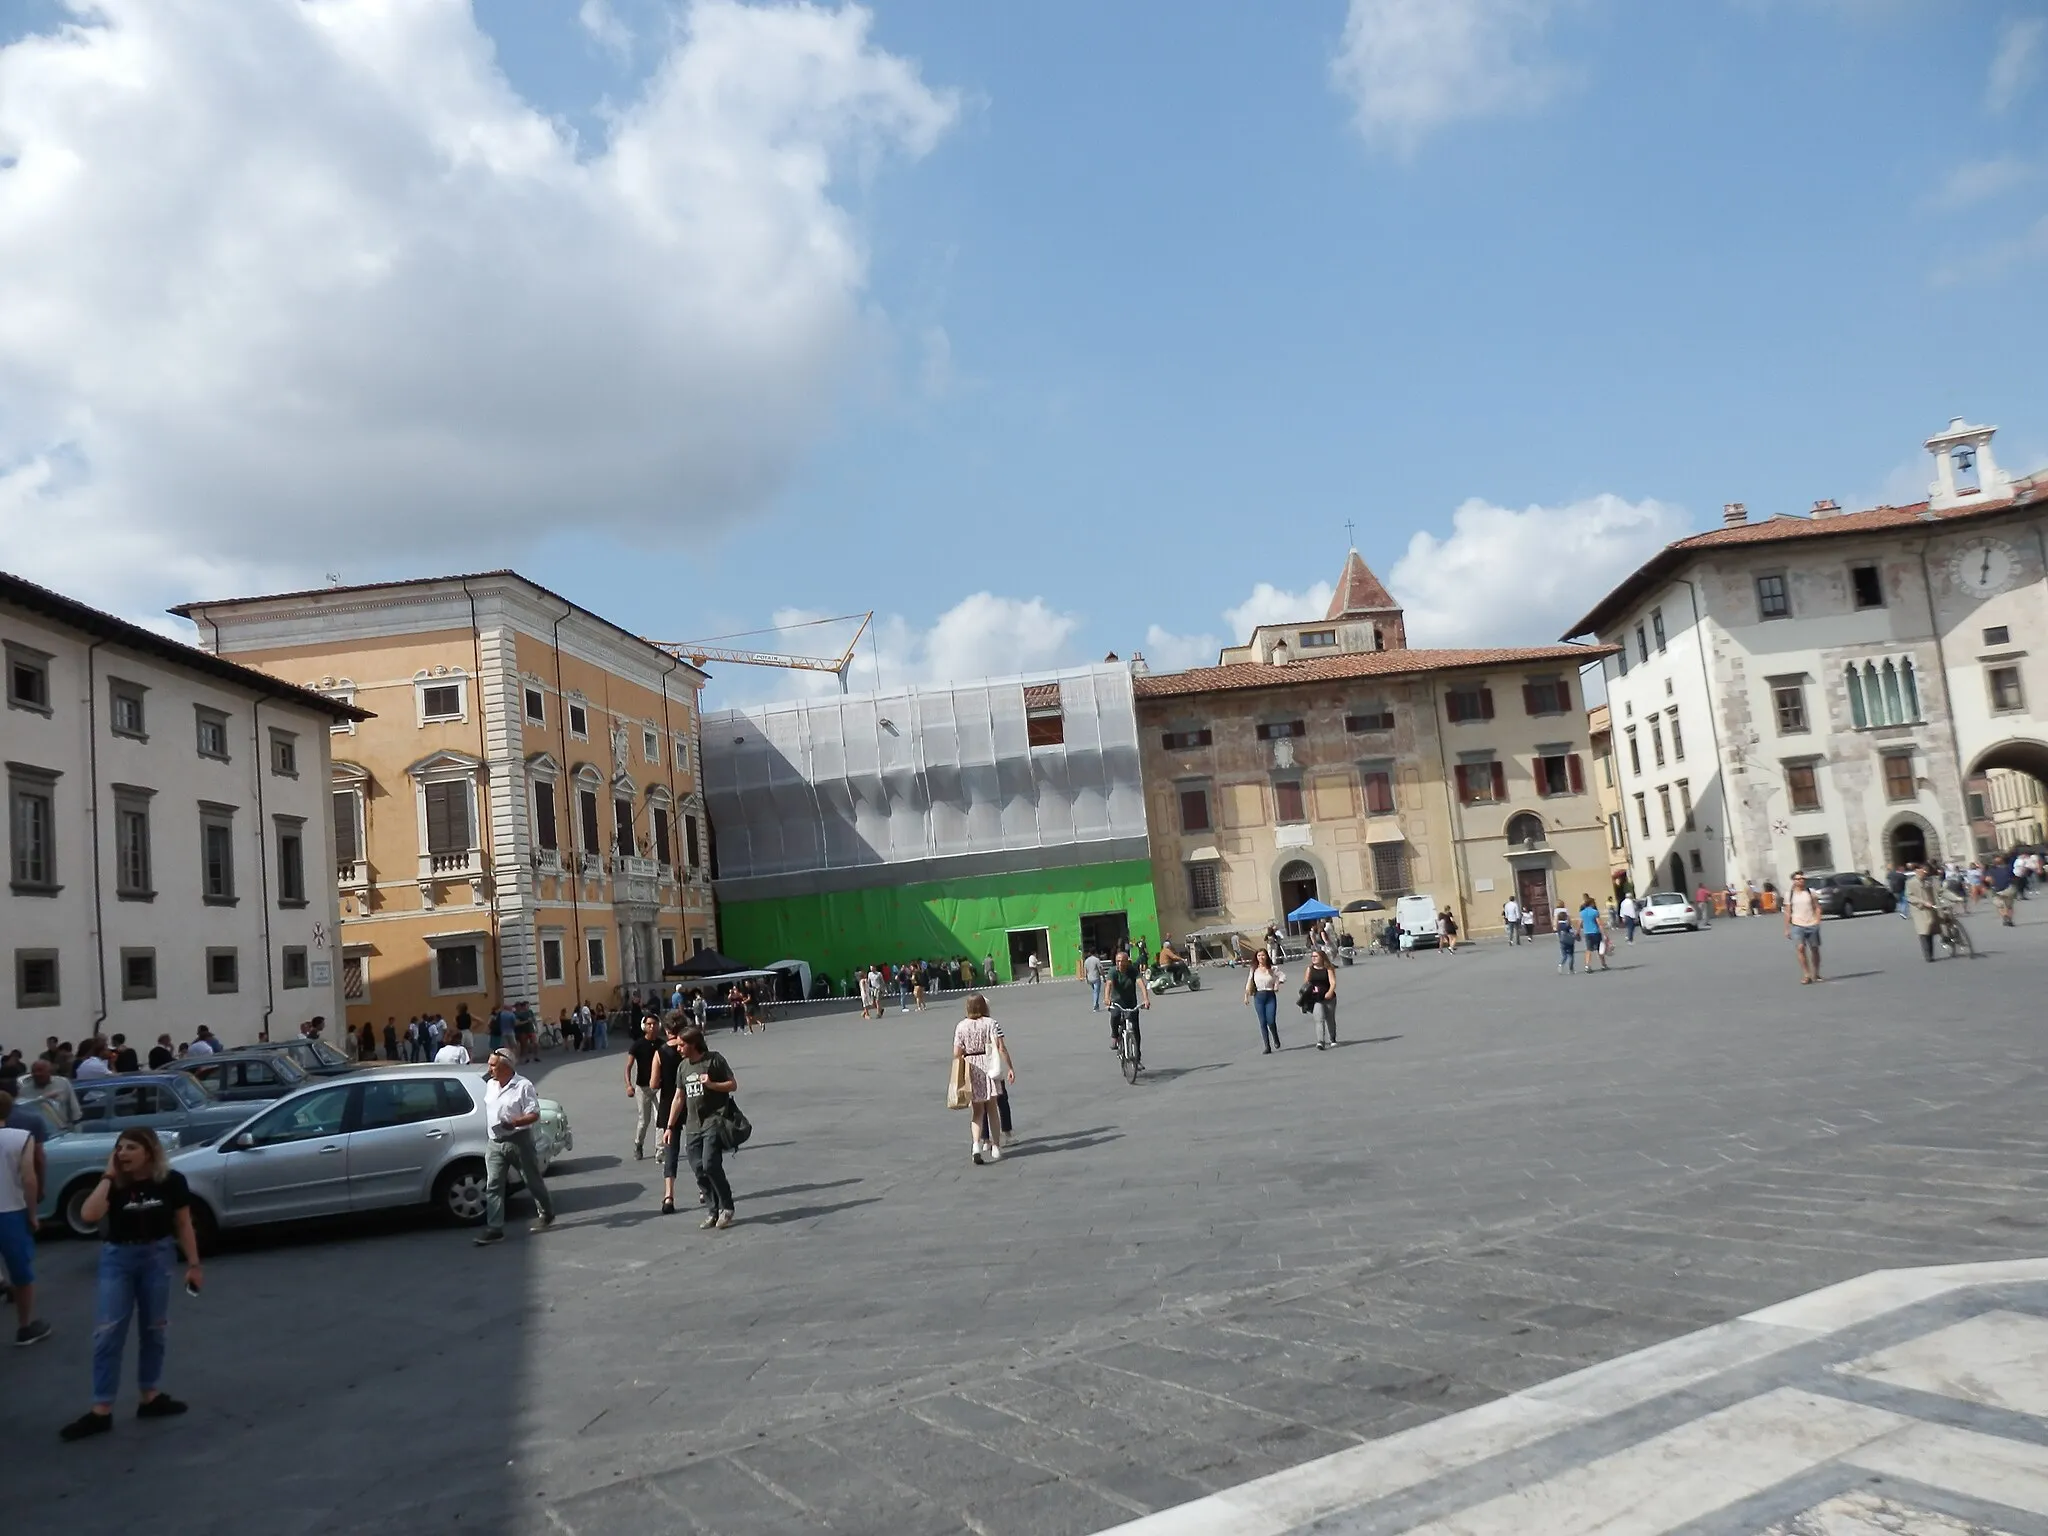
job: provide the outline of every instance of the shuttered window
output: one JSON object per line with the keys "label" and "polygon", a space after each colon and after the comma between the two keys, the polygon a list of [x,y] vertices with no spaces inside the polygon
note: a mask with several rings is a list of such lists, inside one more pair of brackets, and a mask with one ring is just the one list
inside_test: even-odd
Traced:
{"label": "shuttered window", "polygon": [[1507,798],[1504,767],[1499,761],[1490,762],[1457,764],[1455,774],[1459,797],[1462,803],[1470,804],[1503,801]]}
{"label": "shuttered window", "polygon": [[458,781],[429,783],[424,787],[428,849],[429,854],[467,853],[472,848],[468,785]]}
{"label": "shuttered window", "polygon": [[1494,703],[1490,687],[1450,689],[1445,696],[1447,718],[1454,723],[1468,721],[1493,719],[1495,715]]}
{"label": "shuttered window", "polygon": [[1381,815],[1393,813],[1395,806],[1390,774],[1382,770],[1363,773],[1362,778],[1367,814]]}
{"label": "shuttered window", "polygon": [[559,850],[559,840],[554,785],[546,781],[538,781],[534,787],[534,810],[536,843],[540,849],[552,852]]}

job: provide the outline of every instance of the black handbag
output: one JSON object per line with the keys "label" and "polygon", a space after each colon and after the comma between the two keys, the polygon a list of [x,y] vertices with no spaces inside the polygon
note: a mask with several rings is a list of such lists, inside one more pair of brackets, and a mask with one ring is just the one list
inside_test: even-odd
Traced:
{"label": "black handbag", "polygon": [[719,1112],[721,1134],[728,1151],[736,1151],[751,1137],[753,1126],[735,1099],[729,1099]]}

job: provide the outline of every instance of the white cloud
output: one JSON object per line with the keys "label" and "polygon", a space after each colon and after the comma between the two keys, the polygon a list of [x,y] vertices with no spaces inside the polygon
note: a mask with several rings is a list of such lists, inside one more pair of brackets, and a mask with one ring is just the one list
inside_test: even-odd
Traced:
{"label": "white cloud", "polygon": [[1689,532],[1687,517],[1675,507],[1652,499],[1635,502],[1604,494],[1559,507],[1530,506],[1519,511],[1470,498],[1454,512],[1452,535],[1444,539],[1418,531],[1390,574],[1388,586],[1404,607],[1408,642],[1415,647],[1548,644],[1662,545]]}
{"label": "white cloud", "polygon": [[1985,242],[1976,248],[1970,255],[1936,271],[1932,279],[1935,286],[1943,287],[1975,281],[1990,281],[2001,277],[2014,268],[2033,264],[2048,258],[2048,216],[2043,216],[2016,236]]}
{"label": "white cloud", "polygon": [[608,0],[581,0],[577,14],[578,23],[606,52],[621,60],[630,57],[633,45],[633,35],[628,27],[612,8]]}
{"label": "white cloud", "polygon": [[2033,83],[2048,45],[2048,19],[2034,17],[2009,20],[2002,30],[1989,72],[1986,91],[1987,106],[1994,112],[2003,112],[2013,105]]}
{"label": "white cloud", "polygon": [[1257,625],[1287,623],[1321,618],[1327,613],[1335,591],[1332,582],[1320,581],[1299,593],[1282,590],[1261,581],[1243,602],[1223,611],[1223,617],[1237,644],[1247,643]]}
{"label": "white cloud", "polygon": [[957,106],[872,42],[866,10],[694,0],[682,10],[637,96],[612,110],[602,144],[586,145],[513,92],[463,0],[77,0],[73,25],[0,47],[0,537],[7,565],[118,608],[313,579],[332,565],[506,561],[569,518],[643,545],[737,522],[766,504],[825,425],[843,383],[875,346],[863,242],[837,192],[889,154],[921,156],[946,132]]}
{"label": "white cloud", "polygon": [[1156,672],[1168,672],[1215,664],[1222,643],[1212,634],[1181,635],[1154,624],[1148,627],[1142,652],[1150,669]]}
{"label": "white cloud", "polygon": [[1428,133],[1455,121],[1529,109],[1546,101],[1563,84],[1564,72],[1542,55],[1542,35],[1555,7],[1554,0],[1351,0],[1339,49],[1331,65],[1333,81],[1354,103],[1354,122],[1367,143],[1408,155]]}
{"label": "white cloud", "polygon": [[[898,614],[877,617],[871,636],[861,639],[849,669],[849,691],[865,692],[1046,671],[1081,664],[1085,659],[1075,644],[1084,622],[1078,615],[1057,612],[1040,598],[1019,599],[980,591],[961,600],[923,629]],[[830,673],[706,664],[715,678],[709,693],[715,706],[836,693],[839,685]],[[793,626],[810,626],[826,614],[786,607],[774,613],[772,621],[785,634],[752,636],[749,645],[790,654],[836,657],[852,637],[853,624],[789,632]]]}
{"label": "white cloud", "polygon": [[1927,204],[1937,211],[1954,212],[1988,201],[2030,180],[2036,173],[2036,167],[2025,160],[2009,156],[1983,161],[1966,163],[1953,168]]}

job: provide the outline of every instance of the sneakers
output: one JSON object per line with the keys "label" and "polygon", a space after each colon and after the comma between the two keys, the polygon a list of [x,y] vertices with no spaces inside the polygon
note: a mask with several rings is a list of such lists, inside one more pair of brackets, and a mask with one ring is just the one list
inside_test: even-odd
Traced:
{"label": "sneakers", "polygon": [[555,1223],[555,1217],[551,1212],[543,1215],[528,1229],[533,1233],[543,1233],[550,1229]]}
{"label": "sneakers", "polygon": [[990,1143],[986,1149],[986,1159],[989,1164],[1001,1161],[1001,1149],[999,1143]]}
{"label": "sneakers", "polygon": [[105,1414],[89,1411],[64,1426],[59,1431],[61,1440],[72,1442],[109,1432],[113,1426],[111,1413]]}
{"label": "sneakers", "polygon": [[700,1223],[700,1230],[709,1230],[715,1228],[719,1225],[719,1212],[712,1211]]}
{"label": "sneakers", "polygon": [[137,1419],[165,1418],[185,1414],[188,1410],[188,1404],[160,1391],[156,1396],[139,1403],[136,1412]]}
{"label": "sneakers", "polygon": [[978,1143],[972,1150],[972,1162],[976,1165],[983,1165],[985,1160],[983,1150]]}
{"label": "sneakers", "polygon": [[734,1213],[731,1209],[720,1211],[716,1219],[716,1227],[721,1230],[729,1228],[733,1224]]}
{"label": "sneakers", "polygon": [[502,1229],[488,1229],[474,1240],[474,1245],[480,1247],[499,1243],[505,1240],[505,1234]]}
{"label": "sneakers", "polygon": [[50,1335],[51,1326],[46,1320],[36,1319],[18,1328],[15,1341],[17,1347],[25,1347],[39,1342]]}

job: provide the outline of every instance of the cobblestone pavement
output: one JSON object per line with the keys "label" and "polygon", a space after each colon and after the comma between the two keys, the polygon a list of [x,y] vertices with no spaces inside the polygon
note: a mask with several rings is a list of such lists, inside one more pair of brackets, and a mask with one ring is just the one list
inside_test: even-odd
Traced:
{"label": "cobblestone pavement", "polygon": [[631,1160],[619,1057],[554,1065],[542,1088],[571,1106],[578,1150],[556,1179],[565,1218],[556,1232],[478,1251],[460,1234],[394,1221],[243,1243],[217,1261],[205,1299],[175,1304],[169,1385],[197,1406],[181,1424],[131,1425],[92,1446],[58,1447],[54,1425],[78,1410],[87,1382],[90,1250],[52,1241],[42,1255],[53,1341],[0,1360],[0,1421],[17,1451],[48,1434],[50,1459],[10,1489],[28,1528],[412,1532],[466,1527],[618,1535],[644,1530],[1046,1533],[1096,1530],[1441,1416],[1872,1269],[2048,1254],[2048,1134],[2040,1126],[2048,901],[2034,901],[2011,932],[1974,922],[1986,959],[1923,965],[1904,922],[1871,917],[1827,928],[1828,986],[1800,988],[1777,923],[1757,919],[1636,944],[1605,975],[1560,977],[1548,946],[1374,961],[1341,972],[1341,1049],[1319,1055],[1298,1015],[1282,1018],[1289,1049],[1267,1058],[1227,973],[1147,1015],[1148,1076],[1125,1086],[1077,984],[1007,989],[996,1001],[1018,1057],[1018,1146],[998,1167],[969,1163],[964,1118],[939,1107],[954,1012],[792,1021],[729,1046],[758,1133],[734,1167],[742,1224],[720,1235],[656,1213],[657,1169]]}

